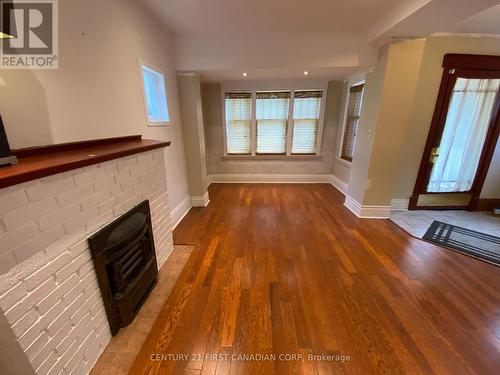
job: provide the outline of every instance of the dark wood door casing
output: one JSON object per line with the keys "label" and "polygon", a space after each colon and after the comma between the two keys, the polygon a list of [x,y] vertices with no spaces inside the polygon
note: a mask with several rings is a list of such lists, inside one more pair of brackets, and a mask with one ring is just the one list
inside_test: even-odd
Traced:
{"label": "dark wood door casing", "polygon": [[[430,161],[431,151],[440,141],[445,124],[451,96],[457,77],[472,78],[500,78],[500,56],[457,54],[445,54],[443,61],[443,73],[431,125],[422,157],[413,193],[409,200],[409,210],[420,209],[417,205],[419,194],[426,193],[426,187],[432,168]],[[471,199],[468,207],[453,207],[456,208],[466,208],[473,210],[478,206],[480,193],[483,187],[500,132],[500,95],[497,95],[492,111],[490,123],[476,173],[470,193]],[[429,209],[433,207],[426,206],[422,208]]]}

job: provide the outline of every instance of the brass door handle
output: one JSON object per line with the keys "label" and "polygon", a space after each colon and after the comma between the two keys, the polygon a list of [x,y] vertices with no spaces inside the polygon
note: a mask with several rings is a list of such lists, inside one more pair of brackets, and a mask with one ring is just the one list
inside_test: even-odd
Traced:
{"label": "brass door handle", "polygon": [[439,155],[439,151],[438,147],[434,147],[431,151],[430,155],[430,159],[429,161],[433,164]]}

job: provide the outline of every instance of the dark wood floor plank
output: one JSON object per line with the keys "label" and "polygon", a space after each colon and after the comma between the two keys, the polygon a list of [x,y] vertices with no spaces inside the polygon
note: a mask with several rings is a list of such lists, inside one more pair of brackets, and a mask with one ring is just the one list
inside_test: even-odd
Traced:
{"label": "dark wood floor plank", "polygon": [[[174,231],[175,244],[189,243],[197,245],[134,363],[131,374],[378,374],[497,374],[500,362],[500,268],[485,263],[413,238],[387,220],[369,220],[356,218],[343,205],[343,196],[329,184],[215,184],[210,187],[211,203],[207,208],[193,208]],[[150,361],[150,353],[199,355],[184,361]],[[334,361],[318,357],[308,360],[310,355],[351,356],[347,361]],[[242,355],[267,356],[264,360],[243,359]],[[298,357],[277,357],[284,354],[302,355],[302,360]]]}

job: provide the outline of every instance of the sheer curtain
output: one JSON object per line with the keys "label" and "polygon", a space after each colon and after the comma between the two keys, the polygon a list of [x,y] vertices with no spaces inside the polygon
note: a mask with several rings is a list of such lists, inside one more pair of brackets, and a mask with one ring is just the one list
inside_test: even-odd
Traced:
{"label": "sheer curtain", "polygon": [[500,79],[475,79],[457,78],[451,97],[444,130],[438,152],[439,155],[433,167],[427,189],[428,192],[465,192],[471,189],[489,125],[493,106],[500,84]]}

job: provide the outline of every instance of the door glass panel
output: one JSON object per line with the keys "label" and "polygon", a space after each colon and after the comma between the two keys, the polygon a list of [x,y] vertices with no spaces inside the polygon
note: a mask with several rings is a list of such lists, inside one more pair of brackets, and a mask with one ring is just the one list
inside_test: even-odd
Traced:
{"label": "door glass panel", "polygon": [[444,129],[439,147],[436,151],[432,170],[427,188],[427,192],[463,192],[470,191],[476,172],[490,122],[491,114],[500,83],[500,79],[474,79],[458,78],[453,89]]}

